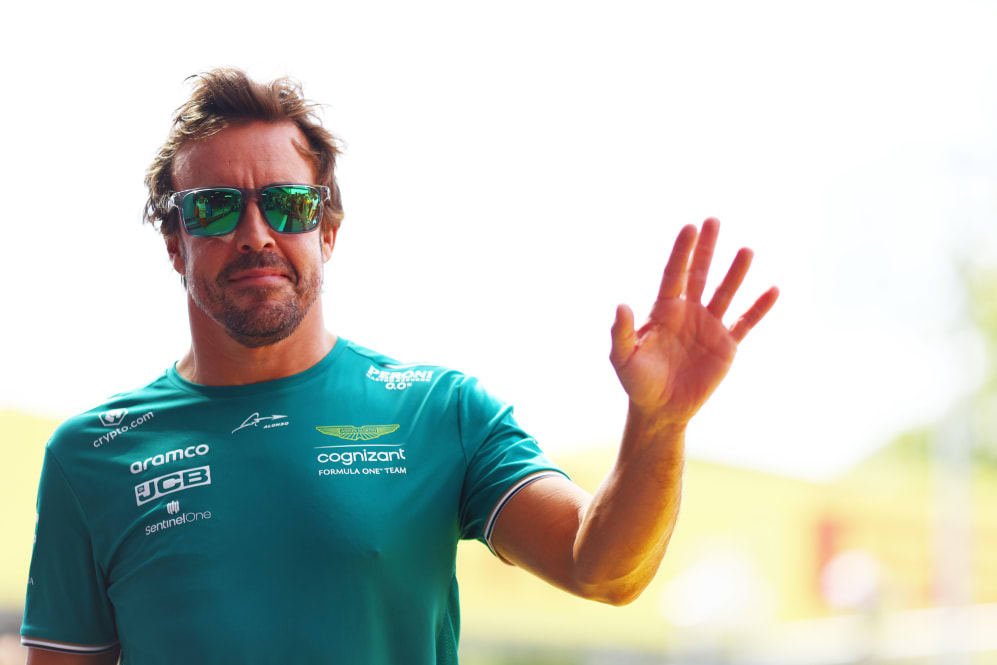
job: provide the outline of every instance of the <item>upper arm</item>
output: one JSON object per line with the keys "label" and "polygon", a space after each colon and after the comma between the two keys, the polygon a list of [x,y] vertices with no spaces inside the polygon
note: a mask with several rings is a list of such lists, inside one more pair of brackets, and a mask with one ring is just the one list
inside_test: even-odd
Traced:
{"label": "upper arm", "polygon": [[477,538],[494,550],[492,543],[498,516],[504,513],[511,501],[522,500],[521,494],[537,483],[540,476],[551,475],[564,475],[562,471],[542,453],[535,439],[525,432],[514,419],[511,407],[487,393],[476,379],[465,377],[458,383],[457,404],[457,428],[465,464],[458,515],[461,538]]}
{"label": "upper arm", "polygon": [[75,490],[51,448],[46,448],[38,494],[35,532],[21,635],[24,646],[50,651],[57,657],[78,656],[90,657],[117,649],[117,636],[111,604],[106,592],[104,577],[95,553],[86,514]]}
{"label": "upper arm", "polygon": [[26,665],[114,665],[118,664],[119,650],[116,646],[113,650],[97,654],[83,654],[69,653],[37,648],[28,648],[27,653]]}
{"label": "upper arm", "polygon": [[592,597],[583,581],[577,579],[575,561],[575,543],[582,520],[591,499],[591,495],[562,475],[551,475],[539,479],[522,488],[505,506],[497,517],[491,540],[495,552],[508,561],[569,592],[585,597]]}

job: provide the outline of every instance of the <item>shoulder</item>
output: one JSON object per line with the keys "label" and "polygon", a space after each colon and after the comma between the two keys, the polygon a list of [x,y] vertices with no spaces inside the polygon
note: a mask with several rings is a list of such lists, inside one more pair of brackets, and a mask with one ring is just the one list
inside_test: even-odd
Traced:
{"label": "shoulder", "polygon": [[60,456],[83,450],[98,449],[130,430],[138,428],[156,417],[156,412],[177,395],[178,390],[165,372],[147,385],[114,395],[85,411],[68,418],[56,429],[48,443],[48,450]]}
{"label": "shoulder", "polygon": [[352,363],[356,365],[366,380],[383,386],[389,390],[403,390],[414,387],[445,386],[457,388],[468,382],[477,380],[462,372],[445,366],[428,362],[407,362],[382,354],[352,342],[347,342],[347,353]]}
{"label": "shoulder", "polygon": [[368,394],[384,392],[386,398],[392,394],[404,393],[406,403],[431,404],[438,408],[455,409],[454,413],[459,418],[468,418],[466,411],[494,414],[511,410],[508,404],[485,389],[477,377],[446,366],[427,362],[405,362],[349,342],[346,354],[349,358],[350,372],[364,383],[364,392]]}

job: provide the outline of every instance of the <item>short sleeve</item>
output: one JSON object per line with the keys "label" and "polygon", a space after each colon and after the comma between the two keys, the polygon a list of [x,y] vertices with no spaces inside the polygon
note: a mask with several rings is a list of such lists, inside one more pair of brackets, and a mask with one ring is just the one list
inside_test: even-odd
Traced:
{"label": "short sleeve", "polygon": [[535,480],[548,475],[566,475],[544,455],[535,439],[524,432],[513,418],[512,407],[497,399],[484,390],[476,379],[465,376],[458,390],[459,402],[458,415],[461,441],[467,460],[467,467],[461,499],[460,512],[461,537],[467,539],[478,538],[494,551],[489,541],[496,520],[502,509],[517,492]]}
{"label": "short sleeve", "polygon": [[50,448],[46,448],[38,494],[36,531],[29,574],[21,641],[26,646],[78,653],[97,653],[114,648],[118,642],[114,625],[113,610],[106,593],[102,574],[95,559],[86,516],[59,462]]}

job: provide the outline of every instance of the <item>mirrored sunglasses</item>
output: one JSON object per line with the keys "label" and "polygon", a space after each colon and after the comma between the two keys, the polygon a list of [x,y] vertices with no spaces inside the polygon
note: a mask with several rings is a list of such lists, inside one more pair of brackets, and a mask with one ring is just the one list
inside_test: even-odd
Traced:
{"label": "mirrored sunglasses", "polygon": [[234,231],[243,217],[248,200],[254,197],[266,222],[275,232],[292,234],[311,231],[321,223],[322,203],[330,199],[330,189],[325,186],[283,184],[254,189],[227,187],[198,188],[180,191],[171,195],[168,200],[168,209],[171,213],[175,208],[179,213],[181,225],[189,235],[200,237],[215,237],[225,235]]}

